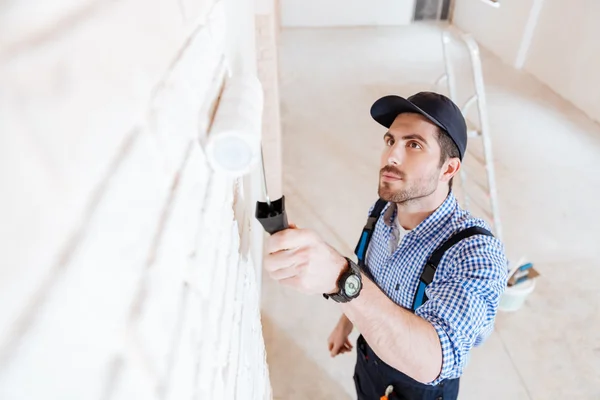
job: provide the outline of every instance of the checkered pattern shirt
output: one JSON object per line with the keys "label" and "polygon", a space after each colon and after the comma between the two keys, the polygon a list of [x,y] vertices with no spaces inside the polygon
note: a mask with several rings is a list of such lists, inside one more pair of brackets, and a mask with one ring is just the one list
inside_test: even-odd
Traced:
{"label": "checkered pattern shirt", "polygon": [[[500,297],[506,287],[508,266],[502,243],[495,237],[476,235],[462,240],[447,251],[439,264],[433,280],[426,288],[427,301],[416,310],[415,314],[430,322],[437,332],[441,343],[443,360],[441,374],[430,384],[434,385],[445,379],[452,379],[461,376],[468,359],[471,348],[480,344],[491,334]],[[411,309],[419,280],[425,264],[435,249],[455,233],[473,226],[478,226],[489,229],[484,221],[473,217],[459,206],[454,196],[451,192],[442,205],[419,225],[404,236],[398,246],[390,246],[390,241],[394,241],[393,228],[396,215],[396,205],[389,202],[376,224],[366,257],[366,264],[376,284],[393,302],[407,309]]]}

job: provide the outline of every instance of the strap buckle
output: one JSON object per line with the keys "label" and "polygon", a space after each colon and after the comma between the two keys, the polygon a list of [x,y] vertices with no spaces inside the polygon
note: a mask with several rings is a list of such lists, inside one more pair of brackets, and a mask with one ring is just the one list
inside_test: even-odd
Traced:
{"label": "strap buckle", "polygon": [[372,231],[373,230],[375,225],[379,218],[379,216],[373,217],[368,217],[368,218],[364,228],[366,230]]}

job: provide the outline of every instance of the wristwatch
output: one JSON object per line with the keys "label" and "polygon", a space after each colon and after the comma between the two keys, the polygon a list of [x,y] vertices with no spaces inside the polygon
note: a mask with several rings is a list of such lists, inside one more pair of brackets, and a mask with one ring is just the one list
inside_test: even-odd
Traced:
{"label": "wristwatch", "polygon": [[362,286],[362,280],[360,270],[357,264],[348,258],[346,258],[348,263],[349,269],[340,276],[337,282],[337,285],[339,290],[337,293],[329,294],[322,294],[327,299],[331,298],[331,299],[339,303],[346,303],[359,296]]}

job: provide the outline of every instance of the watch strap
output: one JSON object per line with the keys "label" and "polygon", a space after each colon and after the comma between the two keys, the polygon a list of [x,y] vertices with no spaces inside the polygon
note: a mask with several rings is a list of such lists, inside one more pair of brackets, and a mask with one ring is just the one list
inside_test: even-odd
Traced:
{"label": "watch strap", "polygon": [[324,293],[325,298],[330,298],[336,302],[341,303],[345,303],[350,301],[351,299],[343,295],[341,291],[340,292],[328,295],[325,295]]}
{"label": "watch strap", "polygon": [[361,269],[358,265],[348,258],[346,258],[347,261],[350,269],[356,274],[360,276],[361,272]]}
{"label": "watch strap", "polygon": [[359,266],[351,260],[349,258],[345,257],[348,264],[349,270],[341,275],[337,283],[338,287],[338,292],[329,294],[323,294],[323,296],[326,300],[330,298],[335,301],[339,303],[345,303],[351,301],[354,297],[350,297],[346,296],[342,287],[345,281],[344,277],[351,273],[357,275],[360,280],[360,276],[361,271]]}

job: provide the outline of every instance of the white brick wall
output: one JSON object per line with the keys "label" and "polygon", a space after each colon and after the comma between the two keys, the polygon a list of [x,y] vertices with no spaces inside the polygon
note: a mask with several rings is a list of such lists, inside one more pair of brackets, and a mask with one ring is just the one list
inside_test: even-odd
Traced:
{"label": "white brick wall", "polygon": [[198,138],[205,135],[232,47],[225,1],[234,5],[245,0],[120,0],[53,1],[27,0],[0,3],[0,268],[0,399],[263,399],[271,397],[260,323],[255,269],[243,243],[251,239],[251,199],[244,199],[244,181],[218,176],[208,169]]}

